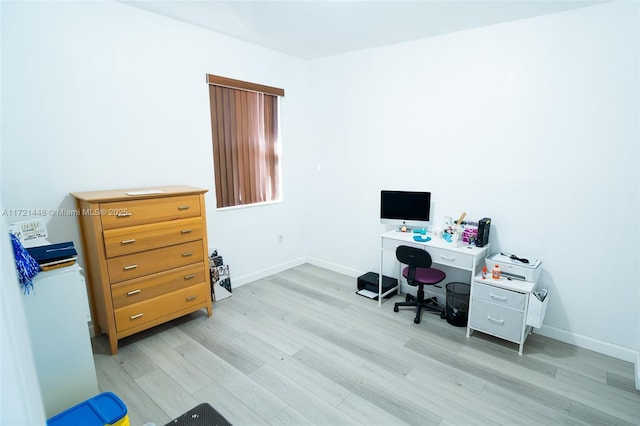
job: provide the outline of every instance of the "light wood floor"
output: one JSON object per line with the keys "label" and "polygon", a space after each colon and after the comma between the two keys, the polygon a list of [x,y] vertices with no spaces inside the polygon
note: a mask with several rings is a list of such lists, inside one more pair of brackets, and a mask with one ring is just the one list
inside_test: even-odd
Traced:
{"label": "light wood floor", "polygon": [[93,340],[100,390],[114,392],[127,404],[131,425],[136,426],[151,422],[161,426],[202,402],[208,402],[235,425],[405,425],[640,425],[640,393],[634,389],[634,365],[533,334],[525,343],[524,356],[517,355],[517,346],[476,332],[467,340],[464,328],[454,327],[434,314],[425,313],[421,324],[413,324],[413,311],[393,312],[393,299],[387,300],[380,309],[377,303],[355,294],[356,279],[309,265],[304,265],[234,289],[232,297],[214,303],[214,315],[208,319],[204,310],[121,341],[118,355],[109,356],[104,335]]}

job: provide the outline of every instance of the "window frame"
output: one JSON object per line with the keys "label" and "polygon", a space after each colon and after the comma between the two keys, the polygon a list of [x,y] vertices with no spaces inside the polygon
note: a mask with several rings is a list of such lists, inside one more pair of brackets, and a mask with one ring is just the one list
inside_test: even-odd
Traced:
{"label": "window frame", "polygon": [[284,89],[208,74],[206,80],[209,87],[214,173],[216,192],[216,205],[218,210],[257,206],[282,202],[282,177],[280,127],[280,98],[284,96]]}

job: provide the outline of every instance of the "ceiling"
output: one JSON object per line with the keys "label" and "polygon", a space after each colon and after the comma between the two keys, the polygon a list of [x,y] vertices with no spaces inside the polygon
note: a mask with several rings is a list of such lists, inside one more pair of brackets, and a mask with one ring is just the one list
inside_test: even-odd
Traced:
{"label": "ceiling", "polygon": [[488,25],[568,10],[598,4],[604,1],[562,0],[481,0],[357,1],[336,0],[330,1],[302,0],[293,1],[187,0],[119,0],[123,3],[192,24],[249,42],[264,46],[299,58],[308,60],[350,51],[375,47]]}

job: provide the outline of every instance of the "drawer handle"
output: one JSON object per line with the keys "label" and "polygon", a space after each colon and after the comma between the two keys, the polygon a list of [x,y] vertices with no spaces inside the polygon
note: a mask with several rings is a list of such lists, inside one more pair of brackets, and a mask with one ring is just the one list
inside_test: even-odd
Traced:
{"label": "drawer handle", "polygon": [[490,297],[495,300],[506,302],[507,301],[507,297],[503,296],[495,295],[497,294],[490,293]]}
{"label": "drawer handle", "polygon": [[186,298],[187,303],[188,302],[192,301],[198,298],[197,297],[196,295],[193,295]]}
{"label": "drawer handle", "polygon": [[127,271],[128,270],[132,270],[137,268],[139,266],[136,264],[132,264],[134,265],[131,265],[123,267],[123,270]]}
{"label": "drawer handle", "polygon": [[133,239],[128,239],[130,240],[125,240],[121,241],[121,243],[122,245],[131,244],[135,242],[137,240]]}
{"label": "drawer handle", "polygon": [[132,213],[130,212],[122,212],[117,214],[117,217],[127,217],[132,216]]}
{"label": "drawer handle", "polygon": [[188,257],[193,255],[193,252],[184,252],[186,253],[182,253],[182,257]]}
{"label": "drawer handle", "polygon": [[132,291],[128,292],[127,291],[127,296],[129,296],[137,294],[141,292],[141,290],[139,289],[135,290]]}
{"label": "drawer handle", "polygon": [[192,230],[190,229],[184,229],[186,230],[181,230],[181,234],[188,234],[192,232]]}
{"label": "drawer handle", "polygon": [[178,206],[178,210],[187,210],[191,207],[187,205],[185,206]]}
{"label": "drawer handle", "polygon": [[451,257],[443,255],[440,255],[440,257],[442,260],[451,261],[451,262],[455,261],[455,257]]}
{"label": "drawer handle", "polygon": [[503,325],[504,324],[504,320],[499,319],[491,317],[489,314],[487,317],[487,319],[490,321],[495,323],[499,325]]}
{"label": "drawer handle", "polygon": [[197,275],[193,274],[189,274],[191,275],[184,276],[184,280],[187,280],[192,279]]}
{"label": "drawer handle", "polygon": [[144,315],[143,313],[139,313],[139,314],[134,315],[129,318],[132,320],[134,320],[143,316]]}

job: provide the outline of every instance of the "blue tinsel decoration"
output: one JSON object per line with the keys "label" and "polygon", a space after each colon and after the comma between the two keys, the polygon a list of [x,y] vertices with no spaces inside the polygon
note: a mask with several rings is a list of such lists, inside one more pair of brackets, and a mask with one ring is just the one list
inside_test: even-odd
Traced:
{"label": "blue tinsel decoration", "polygon": [[28,252],[23,246],[18,238],[14,234],[10,232],[19,279],[20,284],[23,289],[24,294],[29,294],[29,289],[33,290],[33,284],[32,280],[40,270],[40,266],[37,262]]}

